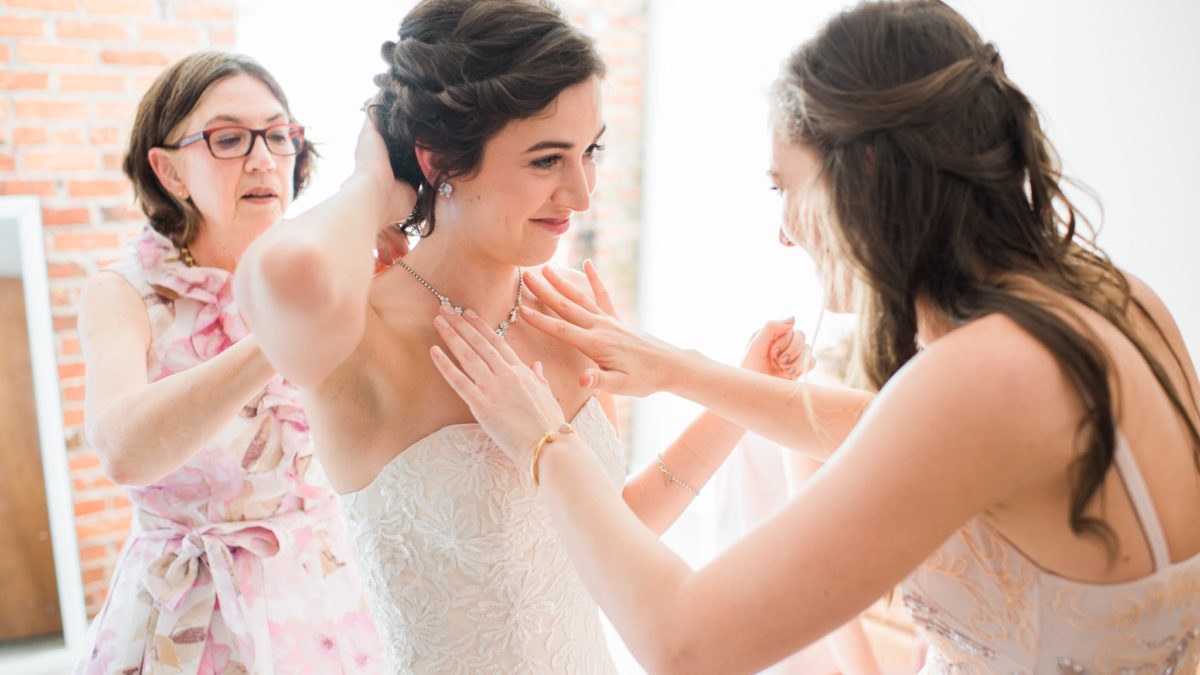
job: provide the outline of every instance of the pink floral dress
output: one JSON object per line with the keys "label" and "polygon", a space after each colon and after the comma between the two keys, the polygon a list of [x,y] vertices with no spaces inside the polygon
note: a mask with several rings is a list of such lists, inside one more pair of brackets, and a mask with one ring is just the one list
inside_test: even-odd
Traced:
{"label": "pink floral dress", "polygon": [[[242,408],[241,412],[182,467],[150,486],[126,488],[134,507],[133,529],[118,561],[105,604],[89,629],[86,651],[75,673],[368,673],[384,671],[382,650],[361,589],[359,571],[335,504],[336,497],[314,460],[308,423],[295,388],[278,377]],[[147,358],[149,379],[153,382],[211,359],[249,333],[232,298],[232,274],[218,268],[187,268],[173,243],[149,227],[131,243],[131,255],[105,270],[122,275],[144,297],[153,338]]]}

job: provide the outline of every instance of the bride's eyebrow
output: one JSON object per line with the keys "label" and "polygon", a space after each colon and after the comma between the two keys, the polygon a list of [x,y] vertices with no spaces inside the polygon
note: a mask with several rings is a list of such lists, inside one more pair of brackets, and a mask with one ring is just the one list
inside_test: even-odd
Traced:
{"label": "bride's eyebrow", "polygon": [[[524,154],[542,151],[548,149],[563,150],[567,150],[575,146],[574,144],[566,141],[552,140],[545,140],[537,143],[525,150]],[[596,135],[594,140],[598,140],[602,136],[606,130],[607,126],[605,124]]]}

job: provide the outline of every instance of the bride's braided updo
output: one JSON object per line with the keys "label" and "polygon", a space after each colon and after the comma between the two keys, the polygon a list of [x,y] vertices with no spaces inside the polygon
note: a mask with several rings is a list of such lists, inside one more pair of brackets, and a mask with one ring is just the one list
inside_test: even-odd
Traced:
{"label": "bride's braided updo", "polygon": [[[447,179],[470,175],[480,164],[484,144],[511,121],[531,117],[548,106],[564,89],[604,74],[605,66],[592,40],[569,23],[551,3],[537,0],[423,0],[401,21],[397,40],[384,42],[380,53],[389,70],[374,77],[380,92],[369,113],[386,142],[395,177],[413,185],[420,192],[414,212],[404,225],[405,233],[427,235],[433,231],[435,187]],[[413,149],[418,145],[434,154],[434,164],[428,176],[423,174]]]}

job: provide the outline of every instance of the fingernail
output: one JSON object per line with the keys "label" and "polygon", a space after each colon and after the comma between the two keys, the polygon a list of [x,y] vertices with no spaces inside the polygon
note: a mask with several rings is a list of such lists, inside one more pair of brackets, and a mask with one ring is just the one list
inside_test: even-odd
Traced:
{"label": "fingernail", "polygon": [[434,324],[439,327],[444,328],[448,328],[449,326],[448,322],[441,316],[436,316],[434,319]]}
{"label": "fingernail", "polygon": [[445,316],[451,316],[453,312],[452,307],[447,303],[442,303],[439,308],[440,313]]}
{"label": "fingernail", "polygon": [[795,316],[793,315],[784,320],[785,323],[794,324],[795,322]]}
{"label": "fingernail", "polygon": [[475,319],[479,317],[473,310],[468,308],[463,312],[468,318]]}

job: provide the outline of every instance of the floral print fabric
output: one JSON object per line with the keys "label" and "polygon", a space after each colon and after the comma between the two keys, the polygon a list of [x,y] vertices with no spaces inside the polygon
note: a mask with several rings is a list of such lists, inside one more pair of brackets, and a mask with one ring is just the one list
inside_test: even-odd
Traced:
{"label": "floral print fabric", "polygon": [[[313,459],[310,431],[295,388],[276,377],[182,467],[152,485],[126,488],[134,509],[133,529],[114,571],[107,600],[89,629],[86,651],[75,673],[382,673],[382,649],[365,604],[356,563],[335,503],[336,496]],[[105,270],[122,275],[144,298],[153,335],[146,368],[151,382],[208,361],[249,333],[232,298],[232,274],[220,269],[184,266],[172,242],[149,228],[131,242],[131,255]]]}

